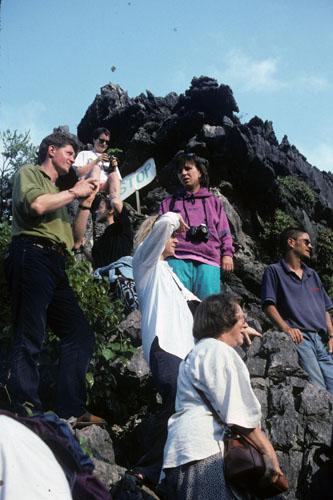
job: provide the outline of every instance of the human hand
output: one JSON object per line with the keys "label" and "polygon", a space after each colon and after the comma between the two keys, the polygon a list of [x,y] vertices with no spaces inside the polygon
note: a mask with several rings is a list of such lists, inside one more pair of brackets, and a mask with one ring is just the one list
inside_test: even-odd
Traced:
{"label": "human hand", "polygon": [[109,162],[109,157],[107,153],[103,153],[97,157],[94,161],[96,165],[100,162]]}
{"label": "human hand", "polygon": [[91,178],[87,178],[89,179],[82,179],[77,182],[72,189],[72,190],[75,194],[77,198],[86,198],[95,193],[95,196],[98,189],[98,184],[95,179]]}
{"label": "human hand", "polygon": [[189,229],[189,227],[185,222],[182,217],[181,214],[178,214],[179,220],[180,225],[177,231],[178,234],[178,232],[180,233],[185,231]]}
{"label": "human hand", "polygon": [[114,170],[117,166],[118,168],[118,161],[117,157],[113,156],[112,156],[109,158],[110,162],[110,167]]}
{"label": "human hand", "polygon": [[251,337],[262,337],[262,334],[257,331],[246,323],[244,326],[244,327],[241,332],[244,337],[245,340],[248,345],[251,345],[252,342]]}
{"label": "human hand", "polygon": [[88,196],[84,198],[84,206],[91,207],[94,200],[98,191],[99,191],[99,182],[97,182],[93,179],[89,179],[92,180],[95,182],[95,186],[91,194]]}
{"label": "human hand", "polygon": [[274,449],[272,449],[272,451],[262,454],[265,465],[265,471],[263,479],[267,481],[274,482],[277,480],[279,476],[283,475],[283,473],[280,467],[278,459]]}
{"label": "human hand", "polygon": [[333,352],[333,338],[329,338],[328,341],[328,352],[332,354]]}
{"label": "human hand", "polygon": [[303,340],[303,336],[300,330],[296,328],[294,328],[288,327],[288,329],[284,332],[290,335],[294,343],[298,344],[302,342]]}
{"label": "human hand", "polygon": [[226,256],[222,256],[221,263],[221,267],[223,271],[228,272],[232,272],[234,269],[233,257],[225,255]]}

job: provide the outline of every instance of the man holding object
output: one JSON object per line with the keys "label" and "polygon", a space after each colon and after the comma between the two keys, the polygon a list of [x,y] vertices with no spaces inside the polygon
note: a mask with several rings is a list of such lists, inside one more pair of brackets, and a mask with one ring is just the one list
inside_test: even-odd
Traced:
{"label": "man holding object", "polygon": [[[10,289],[13,318],[13,336],[8,387],[12,405],[15,411],[22,413],[27,403],[35,413],[41,411],[42,407],[38,394],[39,378],[38,362],[48,325],[60,339],[59,370],[56,391],[56,408],[59,415],[65,418],[73,416],[78,417],[78,424],[96,423],[101,424],[104,420],[88,413],[85,406],[86,400],[85,375],[92,352],[94,340],[93,333],[83,315],[73,291],[69,285],[65,269],[66,254],[72,250],[74,243],[72,230],[67,212],[66,205],[76,199],[86,198],[92,194],[97,187],[94,178],[78,181],[73,188],[60,192],[55,184],[58,177],[67,174],[74,161],[77,145],[71,137],[61,133],[54,133],[44,138],[40,146],[37,165],[24,166],[16,173],[13,189],[13,211],[12,238],[5,264],[6,273]],[[79,208],[76,222],[80,220],[81,212]]]}

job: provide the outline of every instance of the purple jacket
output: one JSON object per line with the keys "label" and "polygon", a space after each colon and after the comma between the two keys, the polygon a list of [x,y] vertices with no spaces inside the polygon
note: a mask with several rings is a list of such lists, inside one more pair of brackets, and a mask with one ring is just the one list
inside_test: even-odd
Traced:
{"label": "purple jacket", "polygon": [[159,212],[164,213],[171,211],[180,213],[186,223],[190,226],[197,226],[201,224],[206,223],[209,229],[209,238],[208,242],[196,242],[186,241],[186,237],[185,232],[177,235],[178,242],[175,257],[180,259],[189,260],[193,260],[215,266],[220,267],[221,256],[232,256],[234,252],[233,243],[228,221],[221,200],[216,197],[206,188],[200,188],[198,192],[194,193],[182,191],[173,196],[169,196],[162,201]]}

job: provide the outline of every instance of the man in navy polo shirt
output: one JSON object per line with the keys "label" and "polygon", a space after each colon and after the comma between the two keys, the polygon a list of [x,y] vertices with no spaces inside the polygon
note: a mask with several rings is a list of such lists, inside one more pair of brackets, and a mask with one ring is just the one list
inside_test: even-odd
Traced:
{"label": "man in navy polo shirt", "polygon": [[[318,275],[315,271],[303,263],[303,259],[310,259],[312,247],[309,235],[301,228],[288,228],[282,232],[280,237],[281,247],[284,253],[284,258],[277,263],[269,265],[265,271],[262,284],[262,306],[268,317],[284,332],[290,335],[297,348],[301,366],[308,374],[311,381],[333,393],[333,327],[329,310],[333,308],[333,303],[328,296]],[[323,341],[328,343],[328,353],[325,347]]]}

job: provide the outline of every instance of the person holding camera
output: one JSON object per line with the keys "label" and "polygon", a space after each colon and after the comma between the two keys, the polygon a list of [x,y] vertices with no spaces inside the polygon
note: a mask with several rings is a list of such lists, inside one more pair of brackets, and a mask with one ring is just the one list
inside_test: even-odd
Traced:
{"label": "person holding camera", "polygon": [[93,133],[93,149],[79,152],[73,165],[79,178],[86,178],[90,177],[99,178],[99,192],[107,192],[110,196],[111,200],[118,197],[118,193],[114,192],[113,187],[117,183],[112,181],[114,177],[118,177],[121,181],[121,176],[118,167],[118,162],[116,156],[110,156],[107,152],[110,142],[110,134],[109,130],[103,127],[98,127]]}
{"label": "person holding camera", "polygon": [[171,211],[181,214],[189,229],[184,233],[179,235],[177,248],[174,257],[168,259],[170,266],[185,286],[201,299],[215,293],[219,293],[221,288],[220,279],[220,269],[227,272],[233,271],[233,242],[228,221],[222,202],[208,190],[209,180],[206,165],[206,161],[193,154],[182,154],[177,157],[176,161],[178,177],[183,187],[179,192],[163,200],[160,207],[160,213]]}

